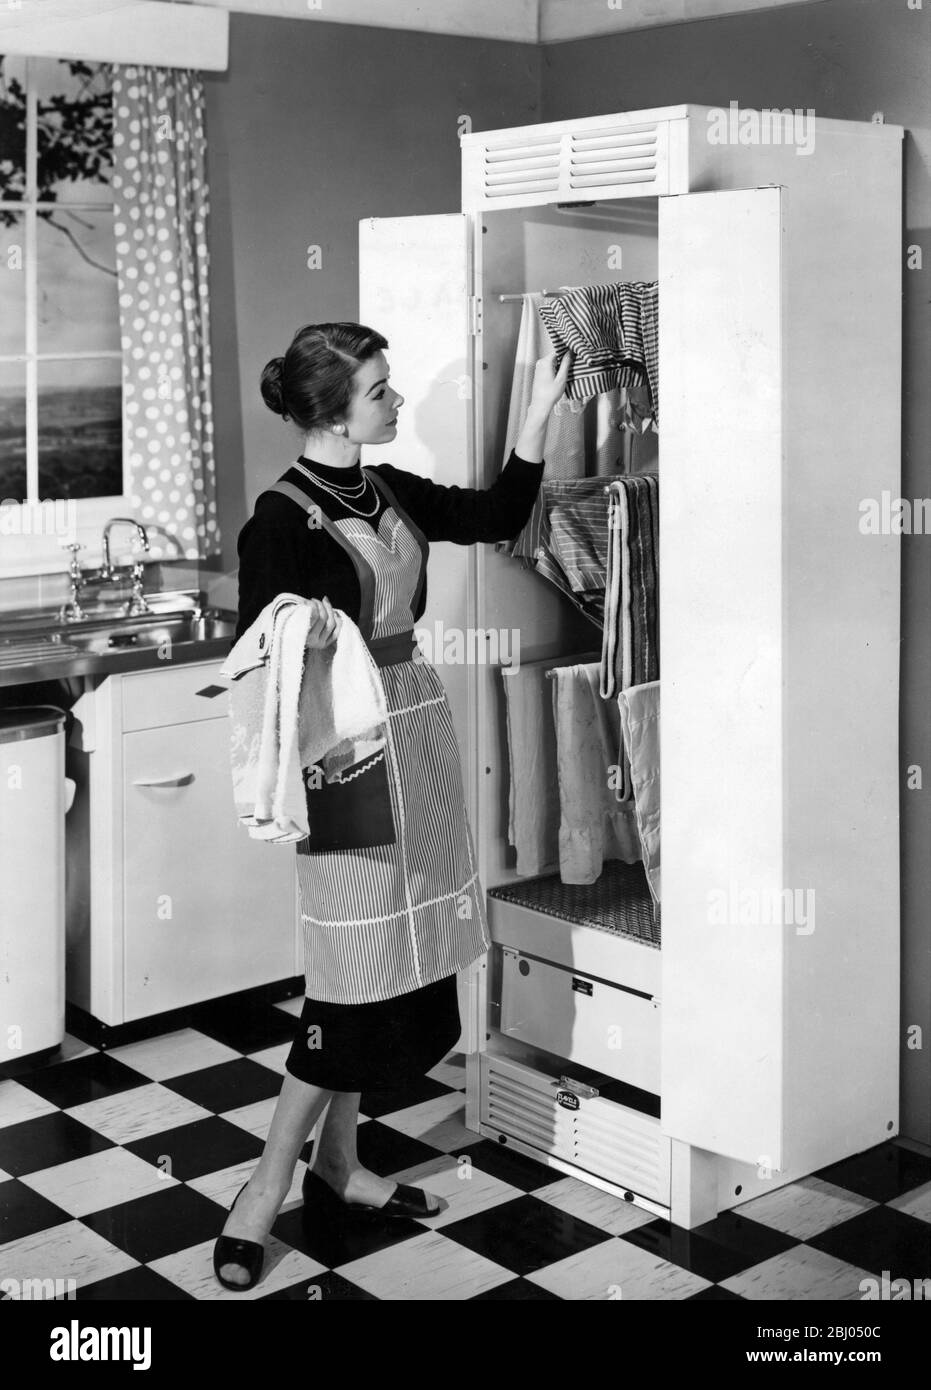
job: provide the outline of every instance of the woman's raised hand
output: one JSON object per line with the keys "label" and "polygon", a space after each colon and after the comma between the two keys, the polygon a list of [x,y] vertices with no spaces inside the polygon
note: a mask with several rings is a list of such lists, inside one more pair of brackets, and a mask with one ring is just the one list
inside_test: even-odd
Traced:
{"label": "woman's raised hand", "polygon": [[311,618],[306,641],[306,648],[326,648],[338,639],[342,621],[341,615],[333,609],[328,598],[310,600]]}
{"label": "woman's raised hand", "polygon": [[556,351],[536,361],[529,412],[543,418],[547,418],[556,403],[564,394],[573,358],[572,351],[567,349],[557,370],[556,364],[558,355]]}

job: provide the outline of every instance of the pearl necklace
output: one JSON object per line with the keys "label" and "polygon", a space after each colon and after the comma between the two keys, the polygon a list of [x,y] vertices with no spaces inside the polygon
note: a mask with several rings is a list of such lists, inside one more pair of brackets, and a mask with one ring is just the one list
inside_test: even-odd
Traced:
{"label": "pearl necklace", "polygon": [[[295,466],[315,484],[327,492],[345,507],[361,517],[366,518],[374,516],[381,504],[381,498],[367,474],[363,474],[362,483],[344,487],[328,483],[298,462],[295,462]],[[355,505],[349,498],[360,500],[370,485],[375,493],[375,505],[367,511]]]}

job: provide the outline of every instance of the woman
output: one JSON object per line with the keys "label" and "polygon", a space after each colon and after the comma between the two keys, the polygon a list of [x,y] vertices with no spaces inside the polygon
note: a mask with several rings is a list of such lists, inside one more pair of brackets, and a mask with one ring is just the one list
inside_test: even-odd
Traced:
{"label": "woman", "polygon": [[360,447],[394,440],[402,397],[390,384],[383,336],[359,324],[336,323],[306,326],[262,374],[261,391],[268,408],[297,425],[304,438],[303,453],[270,491],[262,493],[239,538],[239,637],[278,594],[286,591],[315,601],[307,646],[321,649],[339,638],[341,609],[357,623],[381,672],[389,714],[384,750],[342,773],[343,785],[332,787],[305,773],[310,836],[297,844],[297,869],[305,942],[306,998],[262,1159],[233,1204],[213,1256],[216,1274],[227,1288],[251,1289],[261,1276],[264,1241],[291,1185],[295,1163],[311,1129],[326,1109],[304,1185],[305,1203],[327,1204],[337,1211],[376,1210],[385,1216],[435,1215],[446,1205],[417,1188],[400,1186],[361,1166],[356,1151],[357,1116],[362,1089],[396,1087],[436,1066],[461,1035],[455,975],[483,954],[490,944],[465,809],[458,748],[446,696],[436,671],[413,647],[412,631],[426,604],[425,565],[429,541],[490,542],[515,537],[528,518],[541,481],[543,441],[552,407],[563,393],[571,362],[568,353],[556,371],[556,353],[537,362],[531,405],[514,451],[494,486],[486,490],[446,487],[386,464],[361,468]]}

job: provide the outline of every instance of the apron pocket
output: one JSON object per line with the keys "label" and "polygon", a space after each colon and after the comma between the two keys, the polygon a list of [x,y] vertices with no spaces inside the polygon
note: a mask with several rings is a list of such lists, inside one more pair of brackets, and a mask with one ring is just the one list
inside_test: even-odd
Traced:
{"label": "apron pocket", "polygon": [[326,783],[321,770],[313,768],[303,770],[310,837],[299,842],[297,853],[309,854],[382,846],[396,843],[385,750],[347,769],[339,780]]}

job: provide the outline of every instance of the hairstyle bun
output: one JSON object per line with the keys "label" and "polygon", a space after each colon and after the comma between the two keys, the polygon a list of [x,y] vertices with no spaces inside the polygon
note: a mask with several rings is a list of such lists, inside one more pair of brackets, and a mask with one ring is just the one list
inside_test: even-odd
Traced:
{"label": "hairstyle bun", "polygon": [[262,371],[260,386],[262,397],[267,407],[275,413],[286,418],[283,375],[284,367],[284,358],[280,356],[270,360]]}

